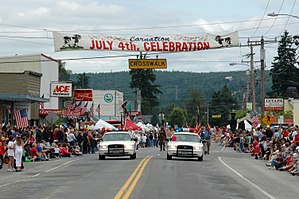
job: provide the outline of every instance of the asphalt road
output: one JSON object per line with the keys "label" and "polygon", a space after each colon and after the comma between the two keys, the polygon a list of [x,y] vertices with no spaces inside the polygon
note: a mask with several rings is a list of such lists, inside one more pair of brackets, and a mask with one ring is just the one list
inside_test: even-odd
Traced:
{"label": "asphalt road", "polygon": [[25,163],[26,170],[22,172],[8,172],[4,169],[0,170],[0,199],[6,199],[37,198],[56,199],[90,199],[96,198],[103,199],[123,198],[146,199],[191,199],[195,198],[228,199],[240,198],[249,199],[255,198],[260,199],[274,198],[281,199],[297,198],[299,193],[299,178],[292,176],[287,173],[274,170],[270,170],[265,166],[265,162],[260,160],[255,160],[248,154],[235,153],[230,147],[224,149],[216,144],[213,144],[211,154],[204,157],[204,161],[200,162],[195,159],[190,160],[180,159],[166,160],[166,152],[157,150],[159,148],[141,148],[137,155],[137,159],[133,160],[126,158],[109,158],[105,160],[98,160],[98,154],[90,154],[79,157],[57,159],[45,162],[41,162]]}

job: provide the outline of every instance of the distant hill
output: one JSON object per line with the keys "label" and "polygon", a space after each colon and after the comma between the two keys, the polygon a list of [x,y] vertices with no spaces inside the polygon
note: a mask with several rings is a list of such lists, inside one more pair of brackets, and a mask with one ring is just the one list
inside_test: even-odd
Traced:
{"label": "distant hill", "polygon": [[[212,94],[216,91],[220,90],[225,84],[234,92],[238,99],[242,100],[242,96],[246,89],[246,79],[250,79],[249,75],[246,77],[245,71],[221,72],[200,73],[188,72],[181,72],[175,71],[171,72],[167,71],[155,71],[156,79],[156,84],[159,85],[163,94],[159,96],[160,104],[162,106],[166,106],[172,104],[172,103],[181,104],[188,98],[192,89],[200,90],[206,101],[210,101]],[[126,99],[134,99],[134,90],[130,89],[129,86],[131,79],[129,72],[112,72],[110,73],[86,73],[86,75],[90,77],[89,84],[92,89],[109,90],[111,89],[120,91],[124,93]],[[265,93],[269,92],[271,89],[272,81],[268,71],[265,71]],[[256,86],[257,102],[260,102],[260,80],[256,77]],[[77,74],[71,74],[71,79],[75,82]],[[256,76],[260,76],[260,71],[256,71]]]}

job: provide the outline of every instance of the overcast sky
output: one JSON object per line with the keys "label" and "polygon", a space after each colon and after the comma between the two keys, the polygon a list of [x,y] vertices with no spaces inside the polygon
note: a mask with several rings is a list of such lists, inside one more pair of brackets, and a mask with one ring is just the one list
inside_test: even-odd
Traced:
{"label": "overcast sky", "polygon": [[[121,36],[143,36],[147,35],[158,36],[181,35],[201,35],[206,33],[217,34],[225,34],[238,30],[240,43],[245,46],[248,40],[259,40],[262,35],[268,40],[272,40],[276,37],[280,40],[280,36],[285,29],[289,31],[291,35],[299,35],[299,19],[292,17],[268,17],[267,14],[271,12],[291,14],[299,17],[299,0],[210,0],[206,1],[200,0],[142,0],[138,1],[128,0],[20,0],[11,0],[1,4],[0,9],[0,57],[36,54],[42,53],[57,59],[66,60],[66,67],[75,73],[88,72],[97,72],[124,71],[128,70],[128,58],[101,58],[84,60],[68,61],[69,58],[83,58],[102,57],[113,55],[137,55],[137,52],[85,51],[55,52],[53,41],[52,31],[67,31],[73,33],[88,33]],[[250,52],[248,46],[222,49],[185,53],[160,54],[159,58],[167,58],[169,71],[175,70],[181,71],[206,72],[244,70],[249,66],[243,65],[229,66],[230,62],[240,62],[247,59],[246,54]],[[266,69],[269,69],[274,57],[277,53],[277,43],[266,44]],[[255,47],[255,60],[259,59],[259,47]],[[149,58],[156,58],[152,54]]]}

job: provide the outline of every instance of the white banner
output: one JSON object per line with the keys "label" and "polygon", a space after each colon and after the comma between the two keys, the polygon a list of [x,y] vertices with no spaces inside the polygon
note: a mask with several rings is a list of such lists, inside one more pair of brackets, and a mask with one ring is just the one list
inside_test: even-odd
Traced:
{"label": "white banner", "polygon": [[283,98],[268,98],[266,99],[265,100],[265,107],[283,107],[284,105],[284,103]]}
{"label": "white banner", "polygon": [[54,42],[55,51],[80,50],[95,50],[118,51],[126,51],[149,52],[168,52],[191,51],[195,51],[227,47],[235,47],[239,45],[238,32],[234,32],[229,34],[223,35],[218,35],[206,34],[198,36],[137,36],[123,37],[115,36],[79,34],[73,34],[57,32],[53,32]]}

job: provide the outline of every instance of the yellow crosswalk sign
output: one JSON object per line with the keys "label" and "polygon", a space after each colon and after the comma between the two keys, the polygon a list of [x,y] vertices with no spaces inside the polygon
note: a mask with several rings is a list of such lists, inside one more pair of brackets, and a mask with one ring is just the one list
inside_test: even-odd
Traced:
{"label": "yellow crosswalk sign", "polygon": [[262,118],[262,122],[266,125],[268,126],[272,124],[274,122],[275,118],[269,114],[268,114]]}

